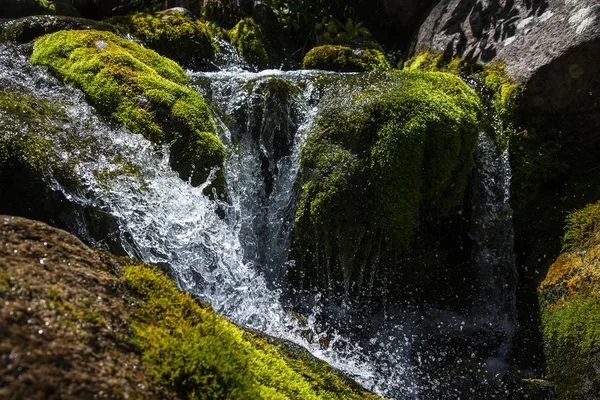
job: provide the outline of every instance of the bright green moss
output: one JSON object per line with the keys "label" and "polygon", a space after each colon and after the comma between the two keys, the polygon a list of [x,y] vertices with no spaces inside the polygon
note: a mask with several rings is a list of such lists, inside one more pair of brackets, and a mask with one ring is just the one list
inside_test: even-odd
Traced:
{"label": "bright green moss", "polygon": [[422,52],[407,60],[404,65],[404,69],[412,71],[446,72],[458,75],[463,73],[467,73],[471,74],[483,71],[486,67],[479,63],[466,61],[465,59],[447,59],[443,53],[431,52]]}
{"label": "bright green moss", "polygon": [[214,54],[216,47],[208,28],[205,23],[181,12],[169,10],[152,14],[144,13],[138,13],[133,15],[113,17],[106,21],[129,32],[141,40],[150,48],[166,57],[179,62],[186,66],[195,66],[206,62]]}
{"label": "bright green moss", "polygon": [[565,303],[554,307],[547,307],[542,313],[543,335],[547,361],[547,378],[556,384],[558,400],[576,400],[592,398],[600,392],[600,376],[597,372],[600,367],[600,296],[596,293],[589,296],[576,296]]}
{"label": "bright green moss", "polygon": [[[215,134],[215,130],[210,111],[203,98],[196,92],[186,86],[188,79],[183,70],[176,63],[134,43],[107,32],[91,31],[61,31],[41,38],[35,42],[31,63],[46,65],[60,78],[81,88],[90,102],[102,112],[109,115],[136,133],[140,133],[155,144],[174,143],[170,163],[183,179],[190,179],[195,184],[204,183],[212,167],[221,167],[226,154],[224,147]],[[218,184],[223,185],[222,172],[219,172]],[[218,190],[222,192],[224,188],[220,186]]]}
{"label": "bright green moss", "polygon": [[361,72],[381,68],[390,68],[386,60],[384,55],[380,51],[372,49],[360,50],[354,50],[348,47],[328,45],[313,47],[305,56],[302,63],[302,69],[315,69],[328,70],[340,72]]}
{"label": "bright green moss", "polygon": [[377,284],[388,285],[402,273],[399,258],[412,248],[413,240],[418,228],[460,211],[473,162],[473,155],[478,134],[478,119],[481,111],[478,96],[457,77],[447,73],[405,72],[358,74],[326,99],[316,125],[301,153],[301,192],[295,220],[293,258],[297,262],[289,274],[295,285],[304,275],[310,284],[348,293],[351,284],[357,291],[362,279],[376,270]]}
{"label": "bright green moss", "polygon": [[304,167],[319,172],[315,179],[310,179],[308,188],[315,191],[314,200],[311,195],[310,213],[320,218],[334,210],[328,210],[331,204],[323,200],[337,196],[339,189],[348,188],[353,172],[360,171],[366,173],[363,191],[370,191],[366,201],[373,201],[370,220],[394,233],[402,247],[407,247],[422,211],[435,211],[444,214],[454,209],[462,202],[468,174],[473,164],[472,155],[477,135],[477,121],[479,110],[479,102],[475,94],[456,77],[437,73],[411,73],[406,72],[384,77],[382,85],[388,85],[385,90],[370,94],[364,91],[351,100],[353,104],[346,110],[333,109],[322,115],[314,134],[305,147],[302,157]]}
{"label": "bright green moss", "polygon": [[141,265],[125,267],[123,278],[135,297],[141,300],[135,312],[137,321],[133,325],[133,340],[142,352],[146,370],[159,383],[174,389],[182,398],[199,399],[230,398],[249,399],[355,399],[378,398],[355,386],[351,386],[342,378],[316,362],[312,364],[283,353],[278,346],[274,346],[263,339],[242,330],[226,319],[214,313],[210,307],[200,303],[187,294],[180,292],[168,278],[157,270]]}
{"label": "bright green moss", "polygon": [[594,233],[600,229],[600,202],[594,204],[590,204],[584,208],[573,212],[567,216],[566,221],[565,233],[563,237],[563,251],[583,245]]}
{"label": "bright green moss", "polygon": [[518,117],[518,111],[519,101],[524,89],[522,85],[514,83],[511,77],[506,71],[506,66],[501,62],[496,62],[487,66],[481,74],[487,87],[491,89],[494,93],[494,106],[502,124],[503,129],[510,134],[516,128],[514,124]]}
{"label": "bright green moss", "polygon": [[236,47],[243,58],[251,64],[263,67],[267,65],[269,61],[269,55],[267,51],[266,39],[263,34],[262,29],[252,18],[246,18],[239,21],[228,33],[231,43]]}

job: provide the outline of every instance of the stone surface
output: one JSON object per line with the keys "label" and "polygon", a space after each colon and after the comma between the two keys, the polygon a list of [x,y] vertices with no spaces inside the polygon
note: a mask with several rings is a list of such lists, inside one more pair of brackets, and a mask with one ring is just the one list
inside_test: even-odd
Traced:
{"label": "stone surface", "polygon": [[509,73],[517,82],[526,84],[527,90],[522,102],[524,112],[547,113],[576,111],[580,113],[598,110],[600,94],[600,65],[597,58],[600,53],[600,5],[597,0],[536,0],[498,1],[492,2],[480,0],[441,0],[433,9],[420,28],[413,49],[414,53],[430,50],[444,52],[453,57],[461,57],[486,63],[496,60],[504,60]]}

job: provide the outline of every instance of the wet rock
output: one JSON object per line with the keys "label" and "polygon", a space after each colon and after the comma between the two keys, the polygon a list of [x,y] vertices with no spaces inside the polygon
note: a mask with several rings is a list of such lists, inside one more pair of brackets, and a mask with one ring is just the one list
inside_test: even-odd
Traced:
{"label": "wet rock", "polygon": [[0,24],[0,41],[15,41],[19,43],[27,43],[41,36],[63,30],[96,30],[107,31],[117,33],[117,29],[112,25],[105,23],[82,18],[46,15],[39,15],[26,17],[8,21]]}
{"label": "wet rock", "polygon": [[72,235],[39,222],[16,217],[0,216],[0,397],[5,399],[40,398],[192,398],[198,391],[208,398],[262,398],[264,393],[283,398],[379,399],[331,367],[298,350],[287,342],[245,331],[214,312],[209,305],[177,289],[174,283],[157,269],[124,257],[118,258],[104,251],[90,249]]}
{"label": "wet rock", "polygon": [[523,399],[534,400],[556,400],[556,394],[554,386],[551,382],[541,379],[522,379],[521,383],[522,387]]}

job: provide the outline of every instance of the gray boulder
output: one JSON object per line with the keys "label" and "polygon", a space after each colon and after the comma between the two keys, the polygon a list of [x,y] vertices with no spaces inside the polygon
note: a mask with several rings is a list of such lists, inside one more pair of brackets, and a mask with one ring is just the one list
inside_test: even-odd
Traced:
{"label": "gray boulder", "polygon": [[440,0],[421,25],[412,48],[412,54],[429,50],[444,52],[447,56],[464,58],[487,63],[499,59],[504,61],[511,76],[518,82],[526,84],[525,96],[522,100],[522,111],[537,114],[568,113],[589,114],[599,109],[600,87],[600,1],[593,0]]}

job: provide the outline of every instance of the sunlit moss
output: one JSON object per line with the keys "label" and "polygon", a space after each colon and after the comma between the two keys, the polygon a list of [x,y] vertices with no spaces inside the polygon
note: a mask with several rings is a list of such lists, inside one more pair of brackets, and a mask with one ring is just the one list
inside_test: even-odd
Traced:
{"label": "sunlit moss", "polygon": [[384,56],[380,51],[373,49],[357,50],[342,46],[326,45],[313,48],[304,57],[302,64],[302,69],[315,69],[328,70],[342,72],[361,72],[381,68],[390,68]]}
{"label": "sunlit moss", "polygon": [[379,398],[351,384],[327,367],[315,361],[295,357],[251,333],[242,330],[226,319],[214,313],[210,307],[179,291],[167,277],[157,270],[141,265],[125,267],[123,280],[140,301],[135,311],[136,321],[133,325],[133,340],[142,352],[146,369],[157,382],[173,389],[182,397],[193,399],[222,398],[259,399],[358,399]]}
{"label": "sunlit moss", "polygon": [[585,244],[587,240],[600,230],[600,201],[594,204],[590,204],[584,208],[573,212],[567,216],[566,221],[565,233],[563,239],[563,250],[574,248]]}
{"label": "sunlit moss", "polygon": [[[301,192],[294,227],[294,258],[296,262],[290,274],[293,281],[303,275],[311,285],[340,289],[343,282],[353,286],[373,270],[398,270],[397,257],[412,246],[416,231],[423,222],[437,220],[460,210],[472,167],[481,109],[477,95],[456,76],[447,73],[405,72],[358,74],[339,92],[333,91],[331,106],[323,109],[301,153]],[[383,283],[390,277],[378,272],[377,277]]]}
{"label": "sunlit moss", "polygon": [[[90,102],[102,112],[111,116],[134,132],[140,133],[155,144],[174,143],[171,164],[179,173],[182,179],[191,179],[195,185],[204,182],[212,168],[221,167],[226,154],[225,148],[215,134],[215,130],[210,111],[203,98],[195,91],[186,86],[188,79],[184,71],[174,62],[136,44],[108,32],[90,31],[61,31],[41,38],[35,42],[31,63],[47,65],[60,78],[81,88]],[[220,170],[217,190],[222,192],[224,179]],[[184,148],[189,145],[194,148]]]}

